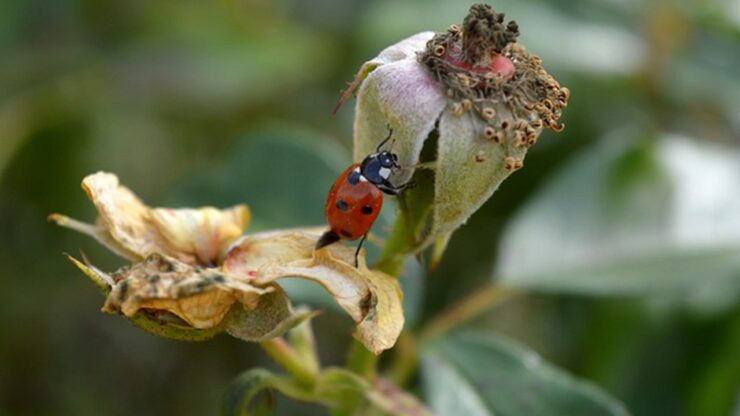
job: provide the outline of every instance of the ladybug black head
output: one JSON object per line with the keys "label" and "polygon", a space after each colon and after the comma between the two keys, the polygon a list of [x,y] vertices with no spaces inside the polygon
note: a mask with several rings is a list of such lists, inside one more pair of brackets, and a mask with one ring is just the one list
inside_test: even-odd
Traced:
{"label": "ladybug black head", "polygon": [[386,182],[390,176],[392,170],[401,166],[398,163],[398,157],[396,154],[389,151],[382,151],[367,156],[361,163],[361,174],[370,182],[377,184],[382,184]]}

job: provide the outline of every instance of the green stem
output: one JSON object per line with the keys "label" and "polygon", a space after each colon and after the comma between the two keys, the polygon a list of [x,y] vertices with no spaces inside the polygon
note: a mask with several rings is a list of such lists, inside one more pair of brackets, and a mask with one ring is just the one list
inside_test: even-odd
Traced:
{"label": "green stem", "polygon": [[260,345],[266,353],[296,379],[298,383],[304,386],[311,387],[315,384],[318,376],[317,369],[305,364],[298,353],[281,337],[277,337],[264,341],[260,342]]}
{"label": "green stem", "polygon": [[377,367],[378,357],[364,347],[361,343],[356,340],[353,340],[348,354],[347,365],[348,369],[365,379],[371,382],[377,375]]}

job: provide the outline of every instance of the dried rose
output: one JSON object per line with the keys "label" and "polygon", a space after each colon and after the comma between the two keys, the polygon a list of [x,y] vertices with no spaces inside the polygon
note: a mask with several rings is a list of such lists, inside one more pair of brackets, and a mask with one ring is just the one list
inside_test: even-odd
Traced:
{"label": "dried rose", "polygon": [[287,297],[275,280],[285,277],[302,277],[321,283],[358,324],[355,336],[369,349],[377,354],[393,346],[403,326],[402,295],[397,280],[383,273],[368,269],[362,251],[359,268],[354,267],[354,249],[337,244],[315,253],[313,248],[322,230],[311,228],[273,231],[246,236],[237,241],[249,218],[247,207],[242,205],[223,211],[214,208],[186,209],[150,208],[119,182],[115,175],[100,172],[86,177],[81,184],[99,212],[98,225],[86,224],[55,213],[49,217],[57,223],[92,236],[117,253],[135,262],[109,275],[86,262],[70,259],[102,289],[107,298],[103,311],[111,313],[121,313],[142,328],[170,338],[203,339],[223,331],[247,341],[259,341],[279,335],[314,314],[306,310],[294,311]]}
{"label": "dried rose", "polygon": [[[504,23],[504,14],[496,13],[489,5],[473,5],[461,26],[452,25],[445,33],[419,33],[385,49],[375,58],[364,64],[340,101],[356,91],[358,97],[355,119],[355,159],[359,160],[375,148],[389,126],[393,129],[395,141],[393,149],[404,166],[417,166],[426,140],[436,138],[436,151],[422,164],[433,171],[433,179],[426,184],[417,171],[418,188],[409,192],[409,196],[429,194],[430,211],[421,210],[422,219],[415,219],[412,249],[418,250],[439,239],[443,241],[486,201],[507,177],[522,166],[528,149],[535,144],[544,126],[558,132],[564,127],[558,121],[570,93],[542,68],[540,59],[515,41],[520,32],[515,22]],[[414,170],[409,169],[393,178],[398,184],[409,180]]]}

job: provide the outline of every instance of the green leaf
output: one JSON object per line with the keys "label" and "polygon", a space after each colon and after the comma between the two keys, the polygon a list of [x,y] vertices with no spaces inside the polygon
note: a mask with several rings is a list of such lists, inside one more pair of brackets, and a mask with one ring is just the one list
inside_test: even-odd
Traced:
{"label": "green leaf", "polygon": [[736,287],[740,270],[740,194],[731,191],[740,188],[740,152],[736,149],[699,142],[676,136],[664,136],[657,140],[619,138],[613,137],[577,158],[558,175],[521,211],[504,234],[498,268],[494,275],[504,284],[539,291],[605,295],[644,295],[648,294],[691,295],[690,300],[711,304],[728,288]]}
{"label": "green leaf", "polygon": [[520,415],[534,416],[539,415],[555,416],[560,415],[574,416],[583,415],[628,415],[623,405],[589,382],[579,380],[542,360],[536,353],[506,338],[490,333],[471,331],[462,331],[434,341],[422,354],[422,371],[426,396],[434,413],[441,415],[463,415],[476,416],[499,415],[513,416]]}
{"label": "green leaf", "polygon": [[297,385],[288,378],[276,375],[264,369],[256,368],[241,374],[230,386],[222,408],[222,416],[265,416],[272,415],[273,398],[270,394],[272,390],[276,390],[290,397],[299,398],[310,400],[310,394]]}

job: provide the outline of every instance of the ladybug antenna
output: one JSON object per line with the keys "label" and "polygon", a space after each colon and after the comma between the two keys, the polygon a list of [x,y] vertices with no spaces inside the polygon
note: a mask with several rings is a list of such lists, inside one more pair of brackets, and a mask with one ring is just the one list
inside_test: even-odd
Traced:
{"label": "ladybug antenna", "polygon": [[376,149],[376,152],[380,152],[380,150],[391,138],[393,134],[393,130],[389,125],[388,127],[389,131],[388,135],[383,141],[379,143]]}

